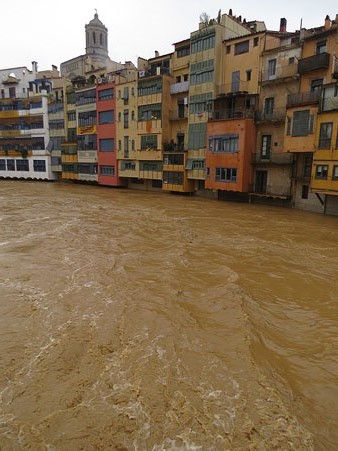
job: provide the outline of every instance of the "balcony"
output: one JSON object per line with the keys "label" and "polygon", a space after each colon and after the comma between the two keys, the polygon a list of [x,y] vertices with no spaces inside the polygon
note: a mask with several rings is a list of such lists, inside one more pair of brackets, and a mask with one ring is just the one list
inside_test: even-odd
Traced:
{"label": "balcony", "polygon": [[176,110],[170,110],[169,115],[169,119],[172,121],[180,120],[184,120],[187,119],[188,115],[188,113],[187,108]]}
{"label": "balcony", "polygon": [[252,164],[257,165],[292,165],[293,163],[293,155],[290,153],[269,153],[266,155],[264,155],[260,152],[253,154],[252,163]]}
{"label": "balcony", "polygon": [[249,187],[249,191],[251,195],[254,195],[264,197],[266,197],[288,199],[291,197],[291,190],[290,186],[289,186],[267,185],[264,189],[261,189],[261,187],[254,185],[250,185]]}
{"label": "balcony", "polygon": [[217,85],[216,88],[216,96],[236,95],[247,94],[249,91],[249,82],[247,81],[243,81],[239,80],[229,84]]}
{"label": "balcony", "polygon": [[170,86],[170,94],[177,94],[185,92],[188,92],[189,88],[189,81],[184,81],[182,82],[176,83]]}
{"label": "balcony", "polygon": [[316,55],[309,57],[301,59],[298,64],[298,74],[302,74],[319,69],[328,69],[330,61],[330,54],[328,53],[321,53]]}
{"label": "balcony", "polygon": [[305,105],[310,104],[317,104],[319,101],[321,93],[319,89],[315,91],[311,91],[292,94],[287,95],[287,108],[288,108]]}
{"label": "balcony", "polygon": [[236,109],[230,108],[223,108],[223,109],[210,112],[209,113],[209,120],[223,120],[249,118],[254,118],[255,114],[255,112],[253,108],[240,108]]}
{"label": "balcony", "polygon": [[338,79],[338,57],[334,57],[333,70],[332,76],[334,79]]}
{"label": "balcony", "polygon": [[263,110],[256,111],[255,114],[255,121],[258,122],[283,122],[285,119],[286,110],[283,106],[283,108],[276,108],[271,112],[267,112]]}
{"label": "balcony", "polygon": [[280,82],[284,80],[285,79],[294,78],[298,78],[297,67],[298,66],[294,64],[290,64],[285,66],[277,67],[275,73],[271,75],[270,71],[266,71],[261,73],[261,84],[265,84],[271,82]]}
{"label": "balcony", "polygon": [[78,150],[77,154],[78,156],[78,162],[81,163],[97,163],[98,159],[96,150]]}

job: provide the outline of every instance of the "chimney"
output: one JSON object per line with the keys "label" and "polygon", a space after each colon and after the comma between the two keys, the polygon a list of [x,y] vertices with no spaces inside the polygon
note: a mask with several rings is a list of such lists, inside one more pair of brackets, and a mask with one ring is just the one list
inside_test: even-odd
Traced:
{"label": "chimney", "polygon": [[278,31],[282,32],[286,32],[287,25],[287,21],[286,18],[281,18],[280,21],[280,30]]}
{"label": "chimney", "polygon": [[159,57],[159,53],[156,49],[155,52],[155,57]]}
{"label": "chimney", "polygon": [[325,23],[324,28],[325,30],[329,30],[331,27],[331,21],[329,16],[328,14],[325,18]]}

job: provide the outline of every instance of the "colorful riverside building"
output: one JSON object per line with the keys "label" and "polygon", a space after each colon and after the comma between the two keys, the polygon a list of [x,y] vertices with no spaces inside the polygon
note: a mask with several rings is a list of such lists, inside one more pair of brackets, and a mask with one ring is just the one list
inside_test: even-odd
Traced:
{"label": "colorful riverside building", "polygon": [[137,158],[136,144],[137,140],[137,87],[138,71],[135,66],[127,62],[125,66],[129,66],[122,70],[115,73],[114,76],[116,84],[116,104],[117,112],[116,116],[117,120],[116,124],[117,134],[117,155],[119,176],[124,186],[139,188],[142,181],[139,177],[139,162]]}
{"label": "colorful riverside building", "polygon": [[40,74],[37,69],[37,62],[32,62],[32,71],[24,67],[19,67],[1,70],[0,75],[0,174],[0,178],[16,178],[46,180],[54,180],[56,176],[51,167],[51,156],[48,147],[50,139],[48,120],[48,96],[52,89],[52,78],[59,75],[55,69]]}
{"label": "colorful riverside building", "polygon": [[260,53],[264,40],[264,31],[258,31],[239,37],[229,38],[224,41],[223,48],[221,75],[221,81],[217,86],[212,110],[209,114],[207,130],[206,171],[205,187],[214,191],[219,199],[227,199],[248,200],[248,196],[253,180],[252,156],[255,152],[256,140],[255,113],[258,107],[259,88],[258,84]]}
{"label": "colorful riverside building", "polygon": [[338,17],[332,22],[327,15],[324,26],[308,30],[302,29],[300,35],[302,50],[301,58],[298,62],[299,90],[296,94],[289,94],[287,98],[287,111],[285,129],[284,149],[294,154],[295,164],[293,176],[293,205],[297,208],[310,210],[316,212],[338,212],[338,186],[334,178],[334,167],[337,160],[335,149],[335,136],[337,120],[337,111],[334,101],[336,95],[336,63],[338,23]]}
{"label": "colorful riverside building", "polygon": [[175,50],[171,56],[171,69],[172,81],[170,87],[169,131],[167,140],[163,144],[163,182],[162,187],[163,191],[183,193],[190,193],[194,191],[193,181],[188,179],[188,172],[186,169],[188,162],[188,103],[189,83],[190,39],[187,39],[174,44]]}
{"label": "colorful riverside building", "polygon": [[254,174],[254,181],[250,195],[250,201],[276,205],[290,206],[292,201],[291,183],[293,170],[293,154],[284,150],[284,129],[286,110],[286,101],[288,94],[294,94],[298,92],[299,78],[297,71],[297,62],[301,56],[301,48],[299,36],[299,32],[289,33],[286,29],[287,22],[285,18],[281,18],[279,31],[266,31],[261,42],[259,84],[259,106],[255,114],[255,119],[257,134],[256,150],[253,158]]}

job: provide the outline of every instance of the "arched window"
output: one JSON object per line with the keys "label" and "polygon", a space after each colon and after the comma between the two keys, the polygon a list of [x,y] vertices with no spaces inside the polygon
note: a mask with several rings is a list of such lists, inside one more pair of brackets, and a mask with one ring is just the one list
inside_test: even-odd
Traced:
{"label": "arched window", "polygon": [[94,31],[93,33],[93,42],[95,45],[96,41],[96,36]]}
{"label": "arched window", "polygon": [[103,36],[101,32],[100,34],[100,44],[102,47],[103,43]]}

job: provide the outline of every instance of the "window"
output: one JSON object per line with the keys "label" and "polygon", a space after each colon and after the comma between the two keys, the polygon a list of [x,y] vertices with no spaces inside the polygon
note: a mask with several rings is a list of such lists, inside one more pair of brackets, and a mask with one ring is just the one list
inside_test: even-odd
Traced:
{"label": "window", "polygon": [[152,149],[157,149],[157,135],[142,135],[141,138],[141,150]]}
{"label": "window", "polygon": [[128,87],[124,87],[123,94],[124,105],[128,105],[129,101],[129,89]]}
{"label": "window", "polygon": [[291,135],[291,129],[292,121],[291,117],[287,116],[286,127],[286,135]]}
{"label": "window", "polygon": [[161,103],[157,104],[143,105],[138,107],[138,120],[140,121],[155,120],[161,119]]}
{"label": "window", "polygon": [[75,121],[76,119],[76,112],[74,111],[70,111],[72,112],[68,112],[67,115],[68,121]]}
{"label": "window", "polygon": [[253,41],[253,45],[256,46],[260,45],[259,44],[259,38],[257,37],[255,37]]}
{"label": "window", "polygon": [[189,138],[188,147],[190,149],[202,149],[206,147],[206,128],[207,124],[205,122],[203,123],[191,124],[189,125],[189,129],[188,140]]}
{"label": "window", "polygon": [[182,172],[170,172],[164,171],[163,174],[163,182],[164,184],[179,185],[183,185],[184,181],[184,173]]}
{"label": "window", "polygon": [[276,74],[276,59],[272,59],[268,61],[268,76],[269,78],[275,76]]}
{"label": "window", "polygon": [[188,74],[184,74],[183,79],[184,77],[184,81],[188,81],[189,77],[189,75]]}
{"label": "window", "polygon": [[100,175],[107,176],[113,176],[115,173],[115,167],[113,166],[108,166],[100,165]]}
{"label": "window", "polygon": [[136,150],[135,149],[135,141],[136,140],[132,139],[131,146],[132,147],[132,151]]}
{"label": "window", "polygon": [[10,87],[9,90],[9,97],[14,98],[16,97],[16,88],[14,87]]}
{"label": "window", "polygon": [[1,98],[5,98],[5,90],[3,89],[1,89]]}
{"label": "window", "polygon": [[17,160],[16,161],[16,165],[17,171],[29,171],[29,161],[26,159],[19,160],[21,159]]}
{"label": "window", "polygon": [[197,160],[193,160],[192,163],[192,168],[193,170],[196,169],[200,170],[201,168],[203,171],[204,167],[204,161],[203,159],[199,159]]}
{"label": "window", "polygon": [[328,173],[328,165],[316,165],[316,169],[315,176],[316,179],[327,179]]}
{"label": "window", "polygon": [[129,136],[124,136],[124,158],[129,158]]}
{"label": "window", "polygon": [[245,41],[235,44],[235,55],[249,52],[249,40]]}
{"label": "window", "polygon": [[270,158],[271,148],[271,135],[262,135],[261,152],[261,158],[266,159]]}
{"label": "window", "polygon": [[232,76],[231,91],[234,92],[239,91],[240,89],[240,71],[234,71],[233,73],[232,71]]}
{"label": "window", "polygon": [[215,181],[230,182],[236,182],[237,178],[237,169],[235,168],[215,168]]}
{"label": "window", "polygon": [[200,37],[197,39],[192,41],[191,46],[191,52],[192,54],[213,48],[214,48],[215,44],[215,33],[213,30],[213,32],[206,36]]}
{"label": "window", "polygon": [[251,70],[246,70],[246,80],[248,81],[252,80],[251,79],[252,70],[250,69]]}
{"label": "window", "polygon": [[311,177],[312,163],[312,156],[305,156],[304,161],[303,176],[306,177]]}
{"label": "window", "polygon": [[7,170],[10,171],[15,171],[15,160],[13,159],[7,159]]}
{"label": "window", "polygon": [[46,164],[45,160],[33,160],[33,167],[35,172],[46,172]]}
{"label": "window", "polygon": [[334,167],[333,165],[332,180],[333,180],[337,181],[338,179],[338,167],[336,164]]}
{"label": "window", "polygon": [[118,122],[121,122],[121,112],[119,112],[118,115]]}
{"label": "window", "polygon": [[325,53],[326,51],[326,40],[322,41],[317,42],[316,47],[316,54],[318,54]]}
{"label": "window", "polygon": [[230,54],[231,50],[231,45],[227,45],[226,48],[226,53],[229,54]]}
{"label": "window", "polygon": [[320,125],[320,129],[319,142],[318,147],[321,149],[330,149],[331,145],[333,123],[321,123]]}
{"label": "window", "polygon": [[289,62],[289,66],[290,65],[294,64],[295,60],[295,57],[289,57],[288,64]]}
{"label": "window", "polygon": [[265,101],[264,108],[264,112],[266,115],[270,115],[273,114],[274,108],[274,98],[272,97],[270,98],[266,98]]}
{"label": "window", "polygon": [[181,76],[176,76],[176,83],[180,83],[181,81]]}
{"label": "window", "polygon": [[94,109],[93,111],[81,112],[79,113],[78,118],[78,122],[79,126],[96,125],[96,112]]}
{"label": "window", "polygon": [[135,119],[135,114],[134,110],[132,110],[131,115],[131,120],[134,121]]}
{"label": "window", "polygon": [[302,191],[301,198],[304,199],[308,199],[309,191],[309,186],[307,185],[302,185]]}
{"label": "window", "polygon": [[124,127],[125,129],[129,128],[129,110],[124,110]]}
{"label": "window", "polygon": [[293,113],[293,117],[292,136],[306,136],[313,133],[313,115],[310,115],[310,110],[305,110],[301,111],[296,111]]}
{"label": "window", "polygon": [[6,160],[4,159],[0,159],[0,171],[6,171]]}
{"label": "window", "polygon": [[112,123],[114,122],[114,110],[110,110],[106,111],[103,111],[99,112],[99,124],[103,124]]}
{"label": "window", "polygon": [[139,81],[138,90],[138,96],[143,96],[153,94],[161,93],[162,91],[162,79],[158,79],[158,80],[146,80]]}
{"label": "window", "polygon": [[177,49],[177,58],[182,58],[180,57],[188,56],[190,53],[190,46],[187,46]]}
{"label": "window", "polygon": [[211,82],[213,81],[214,71],[214,61],[215,60],[211,59],[209,60],[201,61],[197,63],[192,64],[190,70],[190,82],[192,85],[206,83]]}
{"label": "window", "polygon": [[321,89],[323,85],[323,79],[316,79],[311,81],[311,92],[317,91]]}
{"label": "window", "polygon": [[216,152],[223,153],[228,152],[232,153],[234,152],[238,152],[239,148],[239,135],[237,134],[229,134],[225,135],[212,137],[209,138],[209,150],[212,152]]}
{"label": "window", "polygon": [[99,142],[100,147],[100,151],[114,151],[114,139],[112,138],[108,138],[110,139],[100,139]]}
{"label": "window", "polygon": [[212,96],[213,96],[212,92],[208,92],[210,93],[201,94],[190,96],[189,101],[189,112],[192,114],[200,114],[211,110],[212,102]]}
{"label": "window", "polygon": [[108,88],[110,89],[104,89],[99,91],[98,94],[98,100],[101,101],[112,99],[113,99],[114,95],[114,89],[112,88]]}

